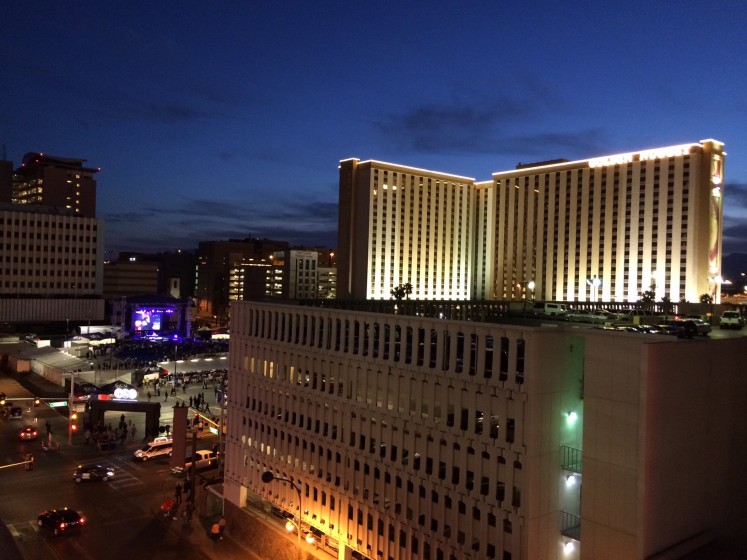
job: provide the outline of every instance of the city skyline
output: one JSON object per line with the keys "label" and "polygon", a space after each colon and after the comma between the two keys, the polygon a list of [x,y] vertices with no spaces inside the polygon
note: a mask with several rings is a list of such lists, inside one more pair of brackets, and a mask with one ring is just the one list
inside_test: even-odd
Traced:
{"label": "city skyline", "polygon": [[297,3],[283,6],[231,4],[212,9],[194,2],[152,5],[118,2],[106,7],[85,1],[73,7],[19,2],[5,8],[10,27],[0,41],[6,86],[0,93],[0,154],[17,166],[29,150],[86,159],[89,166],[98,167],[98,217],[106,221],[107,258],[121,251],[192,250],[200,241],[252,237],[280,238],[296,245],[336,246],[338,162],[349,157],[382,160],[485,180],[522,162],[562,158],[577,160],[716,137],[726,144],[724,254],[747,251],[747,141],[742,128],[747,107],[740,95],[747,82],[747,41],[741,28],[747,16],[745,4],[727,1],[704,15],[702,5],[691,1],[668,5],[628,4],[597,10],[591,2],[565,6],[539,1],[529,9],[441,2],[353,6],[339,2]]}

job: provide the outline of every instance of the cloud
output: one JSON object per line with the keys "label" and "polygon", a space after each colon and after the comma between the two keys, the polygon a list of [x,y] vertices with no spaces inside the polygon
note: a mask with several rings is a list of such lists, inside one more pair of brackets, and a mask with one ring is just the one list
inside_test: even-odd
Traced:
{"label": "cloud", "polygon": [[112,253],[127,251],[153,252],[180,249],[196,249],[200,241],[212,241],[251,237],[265,237],[288,242],[292,245],[336,247],[337,240],[338,206],[336,202],[315,201],[296,198],[287,200],[252,196],[245,199],[229,201],[184,198],[168,206],[145,205],[136,212],[118,213],[114,212],[99,216],[106,221],[107,250]]}
{"label": "cloud", "polygon": [[747,209],[747,183],[726,182],[724,190],[724,210],[735,208],[743,209]]}
{"label": "cloud", "polygon": [[606,135],[602,129],[589,129],[571,133],[555,133],[549,132],[507,137],[501,141],[499,151],[509,151],[513,153],[525,155],[539,155],[544,160],[563,158],[573,159],[578,157],[585,158],[592,154],[600,153],[600,146],[604,146]]}
{"label": "cloud", "polygon": [[386,140],[411,151],[431,153],[485,151],[485,146],[493,143],[490,139],[494,133],[494,128],[507,120],[513,120],[529,111],[528,104],[506,97],[501,99],[484,102],[473,102],[459,101],[451,103],[430,103],[415,107],[404,113],[390,115],[373,123]]}

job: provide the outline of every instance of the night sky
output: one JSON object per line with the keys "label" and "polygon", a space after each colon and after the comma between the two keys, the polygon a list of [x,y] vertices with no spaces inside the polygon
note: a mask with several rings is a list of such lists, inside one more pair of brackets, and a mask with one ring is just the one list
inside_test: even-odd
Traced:
{"label": "night sky", "polygon": [[0,35],[0,154],[18,166],[24,153],[33,151],[83,159],[98,168],[98,216],[106,221],[107,257],[116,257],[119,251],[195,249],[200,241],[262,236],[307,245],[336,246],[338,161],[345,158],[375,159],[487,180],[495,172],[514,168],[517,163],[562,158],[574,160],[715,138],[726,143],[725,253],[747,252],[747,1],[549,2],[450,1],[344,2],[310,1],[142,1],[52,2],[8,0],[0,10],[3,31]]}

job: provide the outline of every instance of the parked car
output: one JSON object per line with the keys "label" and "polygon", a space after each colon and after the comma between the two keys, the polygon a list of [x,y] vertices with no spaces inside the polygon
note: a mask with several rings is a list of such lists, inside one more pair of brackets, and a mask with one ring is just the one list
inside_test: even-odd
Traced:
{"label": "parked car", "polygon": [[73,478],[77,484],[85,480],[98,480],[106,482],[114,478],[115,474],[112,467],[98,464],[90,464],[86,465],[79,465],[74,471]]}
{"label": "parked car", "polygon": [[[202,470],[214,467],[218,465],[219,455],[217,452],[210,450],[199,450],[195,453],[197,458],[194,463],[195,467],[195,470]],[[175,474],[179,474],[187,472],[192,468],[192,459],[188,456],[189,460],[185,463],[183,467],[179,466],[173,467],[171,471]]]}
{"label": "parked car", "polygon": [[719,327],[722,329],[730,329],[730,328],[738,330],[743,328],[745,324],[745,320],[738,311],[724,311],[720,318],[719,323]]}
{"label": "parked car", "polygon": [[695,325],[696,330],[696,334],[702,336],[707,336],[711,331],[711,325],[707,322],[701,319],[695,318],[684,320],[686,331],[688,328],[687,324],[691,323]]}
{"label": "parked car", "polygon": [[51,531],[55,536],[83,526],[86,522],[86,518],[77,511],[65,507],[60,509],[50,509],[39,514],[38,519],[38,523],[39,527]]}
{"label": "parked car", "polygon": [[25,441],[30,441],[38,439],[38,431],[36,427],[29,425],[25,425],[27,426],[22,427],[19,433],[19,439]]}
{"label": "parked car", "polygon": [[707,336],[711,331],[711,325],[701,319],[689,318],[686,319],[678,319],[659,326],[666,330],[666,333],[675,335],[681,338],[686,338],[691,339],[698,335],[703,336]]}
{"label": "parked car", "polygon": [[532,312],[535,316],[548,317],[563,318],[568,313],[569,309],[567,305],[565,304],[553,302],[538,302],[533,305]]}
{"label": "parked car", "polygon": [[572,322],[587,322],[589,323],[594,322],[595,316],[591,311],[585,310],[570,310],[565,315],[565,320]]}

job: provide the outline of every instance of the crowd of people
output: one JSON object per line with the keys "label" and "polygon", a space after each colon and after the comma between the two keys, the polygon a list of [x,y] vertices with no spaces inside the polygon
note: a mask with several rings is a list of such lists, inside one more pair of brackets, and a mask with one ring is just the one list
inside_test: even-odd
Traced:
{"label": "crowd of people", "polygon": [[128,441],[135,441],[137,434],[137,426],[130,420],[126,420],[124,414],[121,414],[119,423],[117,427],[113,427],[111,423],[105,425],[99,421],[95,426],[90,422],[86,422],[84,428],[84,435],[87,443],[94,445],[100,450],[113,449],[118,445],[122,445]]}

